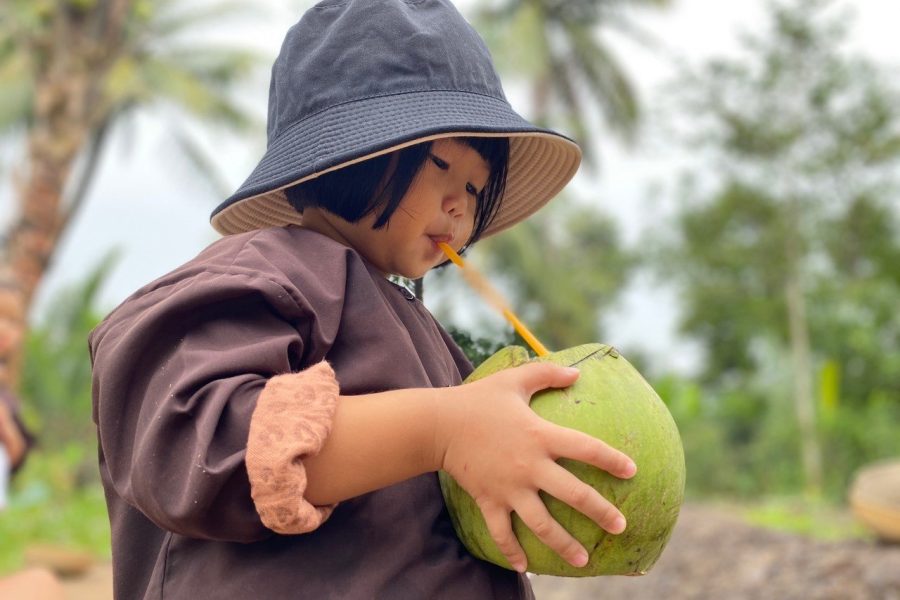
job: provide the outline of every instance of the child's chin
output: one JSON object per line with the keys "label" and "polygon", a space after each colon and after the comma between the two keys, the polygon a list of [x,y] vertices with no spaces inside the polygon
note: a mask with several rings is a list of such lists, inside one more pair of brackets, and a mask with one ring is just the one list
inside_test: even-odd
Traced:
{"label": "child's chin", "polygon": [[406,267],[403,271],[396,274],[400,276],[412,280],[424,277],[427,272],[433,269],[436,265],[424,264]]}
{"label": "child's chin", "polygon": [[418,279],[424,276],[430,269],[410,271],[399,275],[405,278],[412,280]]}

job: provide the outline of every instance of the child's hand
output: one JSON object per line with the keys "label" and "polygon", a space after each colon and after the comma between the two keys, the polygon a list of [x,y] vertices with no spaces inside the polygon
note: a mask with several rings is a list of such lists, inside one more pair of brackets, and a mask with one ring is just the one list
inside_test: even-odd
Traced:
{"label": "child's hand", "polygon": [[540,489],[568,504],[614,535],[625,530],[625,519],[618,509],[592,488],[555,462],[557,458],[564,457],[590,464],[621,478],[631,478],[636,470],[634,463],[624,454],[587,434],[553,424],[541,418],[528,407],[531,396],[542,389],[568,387],[578,378],[577,370],[544,363],[533,363],[504,371],[454,389],[459,391],[456,401],[448,404],[438,434],[438,449],[443,451],[442,467],[474,498],[483,514],[489,531],[501,551],[516,570],[525,572],[527,559],[511,528],[510,513],[514,511],[541,541],[576,567],[586,565],[589,556],[583,546],[552,517],[538,495]]}

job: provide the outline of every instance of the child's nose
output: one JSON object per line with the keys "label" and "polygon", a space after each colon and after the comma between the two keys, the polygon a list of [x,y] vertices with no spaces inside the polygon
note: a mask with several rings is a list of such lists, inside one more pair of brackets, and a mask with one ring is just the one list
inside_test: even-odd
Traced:
{"label": "child's nose", "polygon": [[453,191],[444,196],[442,209],[448,214],[453,217],[459,217],[464,216],[467,206],[466,190],[464,189],[461,191]]}

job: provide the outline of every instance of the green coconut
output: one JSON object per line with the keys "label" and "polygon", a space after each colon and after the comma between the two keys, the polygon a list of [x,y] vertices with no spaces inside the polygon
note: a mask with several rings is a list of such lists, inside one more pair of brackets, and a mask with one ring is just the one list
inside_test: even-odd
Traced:
{"label": "green coconut", "polygon": [[[645,574],[660,556],[674,528],[683,500],[685,480],[684,454],[678,430],[668,410],[657,394],[632,365],[611,346],[600,344],[586,344],[530,360],[525,348],[514,346],[503,348],[483,363],[466,380],[473,381],[532,360],[577,367],[581,375],[574,385],[566,389],[541,391],[532,398],[531,407],[540,416],[554,423],[584,432],[626,453],[637,464],[637,474],[629,480],[619,479],[599,469],[574,460],[560,459],[559,464],[590,485],[619,508],[628,521],[627,529],[619,535],[609,534],[580,512],[541,491],[541,496],[552,516],[586,548],[589,554],[588,564],[581,568],[572,566],[537,538],[516,514],[512,513],[512,528],[528,558],[528,570],[534,573],[561,576],[636,575]],[[474,500],[450,475],[442,471],[439,475],[443,494],[457,535],[471,553],[480,558],[506,568],[512,568],[490,536],[482,514]]]}

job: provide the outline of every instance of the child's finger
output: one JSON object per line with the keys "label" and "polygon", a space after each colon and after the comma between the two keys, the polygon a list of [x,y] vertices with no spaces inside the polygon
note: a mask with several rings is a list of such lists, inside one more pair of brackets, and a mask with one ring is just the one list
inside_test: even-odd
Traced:
{"label": "child's finger", "polygon": [[559,467],[550,479],[542,483],[541,488],[547,493],[570,506],[585,515],[606,531],[615,535],[621,533],[626,528],[626,521],[624,515],[610,502],[589,485],[579,479],[569,471]]}
{"label": "child's finger", "polygon": [[588,555],[583,546],[553,518],[537,494],[532,494],[516,507],[516,512],[538,539],[572,565],[576,567],[583,567],[587,563]]}
{"label": "child's finger", "polygon": [[563,427],[557,427],[551,435],[551,450],[556,457],[565,457],[595,466],[617,477],[625,479],[633,477],[636,473],[637,467],[630,457],[600,440],[580,431]]}
{"label": "child's finger", "polygon": [[544,389],[551,388],[562,388],[570,386],[577,380],[579,373],[576,368],[560,366],[548,363],[530,363],[514,369],[520,378],[519,383],[522,387],[523,392],[530,396]]}
{"label": "child's finger", "polygon": [[491,536],[499,549],[513,568],[520,573],[524,573],[527,567],[527,557],[512,530],[509,512],[494,504],[479,505],[485,519],[486,525]]}

